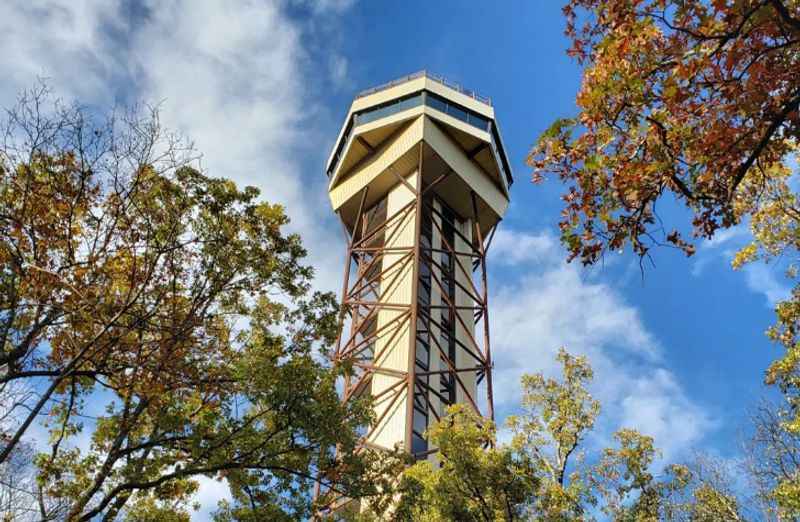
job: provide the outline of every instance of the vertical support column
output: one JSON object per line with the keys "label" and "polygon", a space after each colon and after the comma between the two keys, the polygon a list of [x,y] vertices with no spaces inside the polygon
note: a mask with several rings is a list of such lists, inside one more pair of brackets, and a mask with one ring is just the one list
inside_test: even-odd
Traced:
{"label": "vertical support column", "polygon": [[412,452],[413,413],[414,403],[414,392],[416,377],[416,354],[418,311],[418,297],[420,254],[420,238],[422,222],[423,189],[422,185],[423,175],[423,147],[424,142],[420,141],[419,150],[416,186],[415,217],[415,232],[413,254],[412,286],[410,324],[410,341],[408,357],[408,378],[406,405],[407,409],[406,414],[405,437],[404,446],[406,451]]}
{"label": "vertical support column", "polygon": [[[440,211],[441,213],[440,202],[434,197],[430,197],[426,204],[433,206],[429,209],[431,221],[431,242],[429,251],[420,254],[428,258],[431,272],[431,291],[430,306],[428,310],[429,346],[429,381],[431,389],[426,390],[429,401],[430,410],[427,423],[431,422],[431,412],[435,420],[442,415],[446,406],[434,390],[438,390],[442,371],[447,371],[447,366],[441,359],[439,346],[442,338],[442,330],[439,325],[441,320],[441,306],[445,303],[440,286],[436,283],[441,274],[436,262],[442,257],[439,251],[443,248],[442,241]],[[425,189],[427,193],[431,185]]]}
{"label": "vertical support column", "polygon": [[483,242],[483,237],[480,228],[480,224],[476,196],[475,191],[470,191],[476,237],[479,255],[482,283],[482,296],[484,344],[485,374],[487,389],[487,406],[490,420],[494,421],[493,393],[492,382],[492,364],[490,344],[490,332],[488,308],[488,290],[486,266],[486,253]]}
{"label": "vertical support column", "polygon": [[[397,184],[389,190],[386,196],[386,214],[381,237],[374,236],[374,245],[368,246],[369,252],[381,252],[380,257],[376,257],[372,277],[378,283],[372,301],[366,304],[376,322],[369,336],[375,341],[371,353],[371,361],[364,361],[361,366],[368,372],[376,417],[365,438],[366,443],[389,449],[405,443],[405,406],[403,402],[407,392],[407,369],[411,330],[410,324],[413,284],[413,259],[415,224],[414,209],[416,205],[416,190],[409,182]],[[416,174],[411,174],[411,180],[416,179]]]}

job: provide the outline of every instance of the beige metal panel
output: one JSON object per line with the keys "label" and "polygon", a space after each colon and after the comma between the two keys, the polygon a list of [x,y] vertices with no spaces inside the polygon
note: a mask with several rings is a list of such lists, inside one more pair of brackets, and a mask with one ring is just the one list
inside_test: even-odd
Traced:
{"label": "beige metal panel", "polygon": [[484,131],[431,107],[426,106],[424,112],[426,115],[436,119],[449,126],[457,129],[462,132],[466,133],[490,145],[492,162],[496,164],[492,167],[495,177],[501,185],[503,193],[507,200],[509,195],[507,181],[504,175],[501,175],[501,168],[500,159],[497,155],[495,147],[492,144],[492,137],[489,132]]}
{"label": "beige metal panel", "polygon": [[345,118],[342,126],[326,163],[326,169],[329,167],[336,149],[339,143],[342,139],[346,128],[353,114],[368,107],[389,101],[394,98],[400,97],[423,89],[425,84],[425,78],[421,77],[385,90],[380,91],[371,95],[357,98],[353,102]]}
{"label": "beige metal panel", "polygon": [[[356,143],[356,137],[381,127],[393,125],[412,119],[423,113],[440,121],[445,124],[486,143],[491,143],[491,135],[487,132],[477,128],[449,115],[428,106],[421,105],[356,127],[352,130],[349,142],[343,151],[342,158],[331,176],[329,183],[329,191],[338,183],[340,177],[344,174],[343,170],[347,163],[344,159],[348,154],[349,149]],[[505,188],[505,178],[502,182]]]}
{"label": "beige metal panel", "polygon": [[402,111],[358,126],[353,129],[354,135],[360,135],[380,127],[391,125],[404,120],[411,119],[424,111],[425,106],[421,105]]}
{"label": "beige metal panel", "polygon": [[424,111],[424,107],[422,105],[397,113],[356,127],[351,131],[350,142],[343,151],[342,158],[331,176],[329,183],[329,191],[338,183],[340,177],[344,174],[343,170],[345,163],[343,160],[349,149],[355,141],[357,136],[364,134],[380,127],[397,124],[406,120],[410,120],[421,115]]}
{"label": "beige metal panel", "polygon": [[363,187],[369,184],[412,147],[422,139],[423,118],[419,118],[412,123],[393,141],[377,151],[371,160],[357,169],[352,175],[330,190],[329,195],[333,209],[337,210],[351,198],[355,196]]}
{"label": "beige metal panel", "polygon": [[[387,393],[374,403],[376,419],[383,417],[380,424],[376,426],[370,437],[368,442],[387,449],[393,449],[398,446],[403,447],[405,438],[405,432],[407,391],[408,387],[399,383],[397,389],[401,392],[401,396],[396,399],[394,393]],[[399,379],[376,373],[373,377],[373,384],[377,378],[380,382],[384,380],[393,385]]]}
{"label": "beige metal panel", "polygon": [[337,136],[337,138],[333,144],[328,159],[325,164],[325,168],[326,172],[327,172],[331,165],[334,156],[340,142],[343,139],[345,131],[352,115],[353,111],[351,105],[351,109],[349,110]]}
{"label": "beige metal panel", "polygon": [[[474,310],[466,309],[457,311],[462,321],[456,321],[456,338],[466,346],[472,347],[475,334]],[[471,277],[472,257],[467,255],[458,255],[457,259],[461,266],[455,266],[456,281],[465,288],[471,289],[472,285],[470,281]],[[477,381],[475,372],[461,372],[459,376],[470,396],[477,404]],[[476,366],[480,363],[457,344],[456,361],[457,367],[462,368]],[[475,302],[460,286],[456,284],[456,305],[461,306],[474,306]],[[467,239],[472,239],[473,221],[466,218],[460,225],[459,230]],[[471,250],[470,245],[456,233],[454,249],[458,252],[467,252]],[[460,403],[467,403],[468,399],[461,388],[457,387],[456,401]]]}
{"label": "beige metal panel", "polygon": [[462,150],[427,117],[424,117],[424,139],[455,172],[460,178],[464,180],[491,209],[498,217],[502,217],[507,209],[509,201],[485,173],[480,170],[472,161],[468,159]]}
{"label": "beige metal panel", "polygon": [[[500,135],[499,127],[495,126],[498,138],[500,138],[500,142],[496,143],[492,137],[491,143],[491,150],[494,161],[498,166],[498,171],[504,191],[507,197],[509,196],[509,189],[508,180],[506,176],[502,174],[503,168],[501,155],[504,155],[505,148],[502,142]],[[513,180],[513,174],[511,171],[511,166],[509,162],[508,167],[508,174],[512,176]]]}
{"label": "beige metal panel", "polygon": [[[376,427],[369,442],[391,449],[397,444],[405,442],[406,422],[406,393],[392,404],[390,398],[380,401],[375,407],[376,418],[384,417],[383,421]],[[413,333],[413,325],[406,319],[403,328],[395,336],[385,335],[376,340],[374,354],[385,354],[372,363],[376,366],[402,372],[408,371],[409,350]],[[412,260],[396,270],[387,271],[382,277],[380,297],[381,303],[402,304],[411,305],[414,284]],[[404,219],[393,221],[385,236],[392,238],[384,246],[389,249],[399,247],[411,247],[415,244],[416,216],[413,211]],[[415,194],[403,184],[398,184],[387,194],[387,215],[391,216],[415,199]],[[407,386],[398,384],[398,376],[375,373],[372,382],[372,393],[375,397],[391,386],[396,384],[407,390]],[[383,308],[378,311],[377,327],[378,331],[393,320],[397,320],[402,311]],[[385,253],[381,262],[384,271],[403,257],[403,253],[390,251]],[[410,185],[416,187],[419,176],[416,172],[406,178]],[[394,284],[388,284],[394,279]],[[388,397],[394,393],[387,393]]]}
{"label": "beige metal panel", "polygon": [[[430,371],[440,371],[446,369],[446,365],[441,362],[440,357],[440,351],[435,341],[431,338],[430,343]],[[440,216],[435,211],[431,217],[436,224],[432,224],[431,245],[433,249],[443,249],[442,241],[442,237],[436,225],[442,226]],[[439,306],[443,304],[442,293],[439,287],[431,276],[431,307]],[[444,408],[441,400],[435,393],[429,392],[430,401],[431,407],[435,409],[438,415],[442,416]],[[436,325],[432,323],[430,335],[437,340],[441,339],[441,329]],[[441,205],[438,199],[433,199],[433,207],[437,212],[441,212]],[[441,271],[432,263],[431,270],[441,279]],[[431,314],[441,313],[440,309],[431,308]],[[430,252],[434,259],[442,254],[434,252]],[[429,422],[435,420],[429,412]],[[438,385],[434,385],[434,389],[438,389]]]}
{"label": "beige metal panel", "polygon": [[347,118],[354,112],[357,112],[373,106],[423,90],[428,90],[494,120],[494,111],[493,107],[444,85],[436,80],[422,76],[409,81],[354,100]]}

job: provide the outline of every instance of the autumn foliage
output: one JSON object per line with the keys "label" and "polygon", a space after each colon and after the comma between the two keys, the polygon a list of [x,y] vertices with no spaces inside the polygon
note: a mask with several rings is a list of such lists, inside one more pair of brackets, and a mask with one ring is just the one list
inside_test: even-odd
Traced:
{"label": "autumn foliage", "polygon": [[[10,513],[13,520],[188,520],[199,477],[225,481],[234,499],[223,506],[218,516],[276,520],[308,517],[312,510],[312,488],[317,477],[331,489],[358,496],[366,455],[355,455],[356,429],[369,421],[370,409],[364,401],[341,404],[335,387],[338,373],[327,364],[324,354],[337,332],[334,296],[311,290],[312,269],[302,263],[306,253],[298,236],[284,232],[288,220],[281,207],[261,201],[257,189],[206,175],[195,167],[196,153],[183,140],[160,127],[157,110],[132,110],[95,123],[81,107],[54,105],[46,87],[23,93],[18,105],[9,111],[0,153],[0,473],[10,468],[36,476],[15,494],[28,496],[27,508]],[[19,452],[31,453],[32,444],[39,448],[32,462],[19,466]]]}
{"label": "autumn foliage", "polygon": [[684,463],[664,464],[654,438],[622,426],[614,434],[610,447],[598,447],[595,429],[602,405],[589,392],[594,373],[586,357],[572,355],[562,349],[557,356],[561,374],[550,378],[540,373],[524,375],[521,382],[520,412],[505,421],[511,441],[499,442],[495,425],[462,405],[450,406],[448,414],[429,428],[428,437],[440,449],[436,455],[407,468],[394,488],[386,494],[395,501],[392,505],[380,497],[362,506],[362,510],[340,517],[349,522],[371,522],[388,519],[408,522],[583,521],[605,520],[646,522],[667,521],[725,521],[790,520],[792,513],[779,509],[768,494],[770,477],[764,474],[779,471],[776,460],[785,459],[785,471],[797,470],[790,460],[800,448],[796,440],[773,438],[779,427],[768,408],[757,424],[762,435],[749,448],[760,457],[757,469],[734,469],[720,460],[699,453]]}
{"label": "autumn foliage", "polygon": [[[577,98],[578,115],[557,121],[541,136],[527,158],[536,182],[553,173],[567,185],[560,231],[570,259],[580,259],[585,265],[597,262],[606,251],[630,248],[643,259],[655,244],[669,243],[692,255],[696,238],[710,238],[721,229],[734,226],[748,227],[752,238],[733,258],[734,269],[756,261],[785,260],[787,278],[795,284],[790,296],[776,306],[777,321],[767,335],[786,349],[784,355],[766,370],[765,381],[781,390],[784,399],[767,432],[771,447],[790,447],[800,434],[800,287],[797,280],[800,249],[800,200],[797,189],[797,156],[800,139],[800,3],[795,0],[611,0],[571,0],[564,9],[570,52],[584,70]],[[770,464],[760,470],[769,498],[781,516],[796,516],[800,509],[800,473],[782,457],[764,459]],[[676,203],[689,211],[691,224],[665,221],[656,209]]]}
{"label": "autumn foliage", "polygon": [[667,196],[682,202],[691,210],[694,236],[709,237],[717,230],[738,223],[743,216],[735,209],[737,194],[747,179],[782,164],[800,134],[800,4],[790,0],[715,0],[710,2],[661,0],[571,0],[564,9],[571,46],[569,52],[583,68],[583,80],[577,96],[578,116],[557,121],[541,137],[528,159],[537,181],[552,172],[568,184],[561,232],[571,256],[593,264],[606,249],[617,250],[628,244],[641,256],[663,239],[691,254],[695,248],[678,225],[667,228],[658,220],[656,203]]}

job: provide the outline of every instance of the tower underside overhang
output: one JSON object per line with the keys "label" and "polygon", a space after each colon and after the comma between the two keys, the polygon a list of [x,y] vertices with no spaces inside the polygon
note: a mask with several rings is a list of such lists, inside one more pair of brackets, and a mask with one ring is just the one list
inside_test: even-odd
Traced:
{"label": "tower underside overhang", "polygon": [[[384,122],[378,127],[367,125],[362,129],[356,129],[344,154],[341,168],[331,183],[329,191],[331,203],[347,228],[351,231],[363,201],[364,208],[368,208],[392,188],[403,181],[417,169],[420,141],[423,145],[423,185],[435,184],[432,190],[461,216],[473,218],[472,193],[476,196],[479,223],[483,233],[488,232],[501,218],[508,206],[508,190],[495,167],[494,174],[486,167],[492,147],[490,136],[477,130],[463,129],[448,125],[423,113],[410,117],[401,117],[396,121]],[[366,195],[361,190],[368,186]]]}

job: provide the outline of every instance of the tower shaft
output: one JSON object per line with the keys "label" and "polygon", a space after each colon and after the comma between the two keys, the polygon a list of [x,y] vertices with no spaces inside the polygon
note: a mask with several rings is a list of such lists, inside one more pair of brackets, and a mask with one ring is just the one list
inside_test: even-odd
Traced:
{"label": "tower shaft", "polygon": [[[421,141],[417,146],[419,160],[411,171],[404,174],[396,173],[395,185],[366,209],[362,203],[348,242],[347,257],[352,265],[346,276],[342,304],[348,315],[349,327],[343,330],[335,356],[337,362],[349,362],[355,370],[344,385],[343,398],[349,400],[370,392],[374,399],[376,421],[364,435],[365,444],[390,449],[399,444],[418,458],[431,453],[423,434],[431,421],[440,419],[449,404],[466,403],[480,414],[492,416],[490,371],[491,361],[487,334],[481,343],[476,336],[476,328],[488,333],[483,325],[488,315],[485,282],[485,247],[479,239],[480,223],[475,215],[463,216],[456,213],[434,190],[454,172],[448,171],[435,177],[425,170],[425,157],[436,154]],[[478,396],[478,386],[485,380],[488,393],[482,401]],[[360,199],[366,201],[370,186],[364,186]]]}

